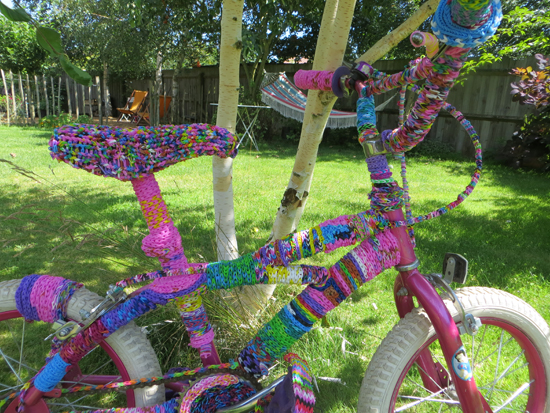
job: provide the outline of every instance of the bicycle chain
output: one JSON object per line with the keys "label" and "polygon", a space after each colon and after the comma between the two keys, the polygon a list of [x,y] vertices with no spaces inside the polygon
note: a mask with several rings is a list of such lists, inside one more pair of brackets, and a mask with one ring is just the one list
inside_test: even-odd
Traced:
{"label": "bicycle chain", "polygon": [[[226,363],[219,366],[229,366],[222,368],[205,368],[203,367],[192,370],[170,374],[171,377],[161,376],[131,380],[133,382],[137,380],[137,383],[125,384],[130,381],[122,381],[114,382],[104,385],[99,388],[89,388],[94,386],[88,386],[74,387],[67,389],[61,389],[63,396],[75,393],[85,392],[91,394],[103,393],[112,391],[119,392],[135,389],[155,386],[167,383],[180,381],[189,380],[189,386],[187,390],[195,383],[204,378],[219,374],[232,374],[240,377],[244,379],[248,382],[258,391],[262,390],[262,386],[255,377],[243,370],[238,368],[238,363]],[[0,407],[5,405],[5,403],[19,396],[20,392],[14,392],[2,400]]]}

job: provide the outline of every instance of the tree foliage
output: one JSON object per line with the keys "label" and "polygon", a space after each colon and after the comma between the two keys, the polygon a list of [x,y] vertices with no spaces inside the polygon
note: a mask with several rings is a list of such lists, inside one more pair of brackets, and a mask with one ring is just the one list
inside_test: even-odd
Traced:
{"label": "tree foliage", "polygon": [[4,69],[32,73],[40,69],[47,56],[46,51],[39,46],[36,40],[35,32],[34,28],[28,25],[10,21],[6,18],[0,16],[0,67]]}

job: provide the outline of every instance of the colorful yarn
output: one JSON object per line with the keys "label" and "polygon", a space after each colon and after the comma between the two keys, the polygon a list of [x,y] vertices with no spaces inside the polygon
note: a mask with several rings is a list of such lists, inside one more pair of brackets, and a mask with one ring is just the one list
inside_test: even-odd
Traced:
{"label": "colorful yarn", "polygon": [[360,97],[357,101],[357,127],[359,134],[359,141],[361,144],[367,140],[371,140],[377,138],[379,134],[376,125],[376,117],[374,99],[374,94],[367,97]]}
{"label": "colorful yarn", "polygon": [[61,380],[65,375],[70,363],[66,363],[58,353],[50,361],[40,373],[36,377],[34,381],[34,386],[39,390],[43,392],[48,392],[54,389],[55,387]]}
{"label": "colorful yarn", "polygon": [[[487,5],[485,0],[474,2],[474,7],[467,8],[470,1],[441,1],[435,13],[431,23],[433,33],[435,34],[440,41],[450,46],[465,48],[473,48],[483,43],[493,36],[498,28],[502,19],[502,9],[500,0],[491,0],[490,5]],[[462,8],[463,12],[459,11]]]}
{"label": "colorful yarn", "polygon": [[330,71],[299,70],[294,74],[294,82],[297,87],[303,89],[312,89],[326,91],[332,91],[332,77],[334,72]]}
{"label": "colorful yarn", "polygon": [[116,408],[96,410],[70,411],[65,412],[67,413],[176,413],[179,411],[180,403],[180,398],[174,398],[161,404],[152,406],[135,408]]}
{"label": "colorful yarn", "polygon": [[250,384],[237,376],[228,374],[204,378],[192,386],[183,397],[180,410],[181,413],[206,413],[215,412],[219,409],[233,405],[254,395],[256,391]]}
{"label": "colorful yarn", "polygon": [[204,155],[216,155],[222,158],[237,156],[237,137],[221,127],[206,124],[166,125],[154,127],[123,128],[93,125],[75,124],[54,129],[54,134],[49,143],[52,158],[68,163],[74,167],[86,170],[94,174],[126,181],[146,176],[163,169],[178,162]]}
{"label": "colorful yarn", "polygon": [[292,386],[296,401],[294,411],[296,413],[313,413],[313,410],[315,402],[315,396],[314,396],[310,369],[305,360],[293,353],[289,353],[284,356],[285,361],[291,364],[290,370],[292,375]]}
{"label": "colorful yarn", "polygon": [[[362,96],[367,96],[371,94],[380,94],[399,87],[417,82],[428,77],[433,74],[434,63],[429,58],[425,57],[410,61],[408,66],[402,71],[389,76],[387,75],[383,76],[377,80],[371,78],[365,86],[362,92]],[[359,107],[356,111],[360,112]]]}
{"label": "colorful yarn", "polygon": [[425,84],[419,97],[415,103],[411,116],[409,116],[404,125],[394,130],[383,135],[384,141],[384,145],[389,148],[393,152],[403,152],[411,149],[422,141],[431,128],[441,108],[442,108],[455,79],[458,77],[459,71],[467,57],[468,49],[448,48],[442,56],[438,58],[434,64],[432,71],[427,78]]}
{"label": "colorful yarn", "polygon": [[321,282],[327,278],[328,272],[327,268],[305,265],[292,266],[291,263],[321,252],[329,253],[340,247],[353,245],[376,234],[385,227],[385,218],[381,215],[371,214],[365,212],[355,215],[343,216],[323,222],[319,226],[292,234],[280,240],[274,241],[266,245],[255,252],[244,255],[232,261],[224,261],[208,264],[206,270],[207,285],[209,290],[222,289],[228,289],[243,285],[283,283],[294,284],[305,284]]}
{"label": "colorful yarn", "polygon": [[310,330],[314,323],[319,320],[329,311],[338,305],[365,282],[370,280],[384,270],[398,264],[400,257],[397,241],[391,233],[383,232],[364,241],[329,269],[329,277],[321,283],[311,284],[262,328],[239,355],[238,360],[243,369],[257,377],[266,375],[269,367],[278,358],[285,354],[292,345],[301,337]]}
{"label": "colorful yarn", "polygon": [[47,275],[39,275],[33,274],[23,278],[15,294],[16,303],[16,307],[23,317],[27,320],[44,321],[49,323],[53,323],[57,320],[65,320],[68,302],[75,291],[84,285],[59,277],[55,277]]}

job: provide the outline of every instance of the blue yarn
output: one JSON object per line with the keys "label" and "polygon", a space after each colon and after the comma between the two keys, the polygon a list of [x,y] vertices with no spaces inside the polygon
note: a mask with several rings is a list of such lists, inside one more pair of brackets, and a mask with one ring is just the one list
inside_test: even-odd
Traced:
{"label": "blue yarn", "polygon": [[62,379],[65,376],[67,367],[70,366],[70,363],[66,363],[59,354],[56,354],[46,366],[43,371],[39,373],[34,382],[34,386],[39,390],[43,392],[48,392],[54,389],[55,387]]}
{"label": "blue yarn", "polygon": [[453,22],[451,15],[451,9],[446,0],[442,0],[437,9],[431,24],[433,32],[440,41],[450,46],[465,48],[473,48],[483,43],[493,36],[498,28],[502,19],[502,9],[500,0],[493,0],[491,4],[492,9],[492,13],[489,19],[481,26],[475,29],[470,29],[460,26]]}
{"label": "blue yarn", "polygon": [[362,97],[358,99],[357,104],[357,125],[358,129],[367,124],[376,125],[376,118],[375,109],[374,96],[370,95],[372,96],[366,97]]}

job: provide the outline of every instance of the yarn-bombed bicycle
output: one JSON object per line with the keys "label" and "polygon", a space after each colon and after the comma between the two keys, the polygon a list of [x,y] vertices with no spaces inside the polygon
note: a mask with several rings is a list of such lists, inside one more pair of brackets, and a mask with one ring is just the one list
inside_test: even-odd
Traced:
{"label": "yarn-bombed bicycle", "polygon": [[[398,271],[394,291],[397,308],[402,319],[384,340],[367,369],[360,396],[359,411],[423,411],[460,410],[470,412],[499,411],[505,409],[533,412],[547,411],[550,361],[549,329],[543,319],[526,303],[502,291],[467,287],[455,292],[448,286],[451,281],[465,283],[468,263],[455,253],[445,258],[443,275],[421,275],[413,247],[411,225],[452,210],[472,192],[481,171],[481,151],[476,133],[458,111],[444,101],[471,47],[493,33],[500,19],[499,1],[442,1],[438,9],[433,24],[436,37],[445,43],[440,49],[427,34],[417,33],[412,39],[415,46],[431,41],[427,58],[417,59],[404,71],[388,77],[365,63],[331,72],[300,72],[294,78],[299,87],[331,90],[339,96],[351,90],[358,90],[358,127],[373,185],[369,210],[323,222],[316,227],[290,235],[230,262],[188,264],[178,232],[168,213],[153,173],[179,161],[200,155],[236,156],[235,137],[223,129],[202,124],[128,130],[80,125],[59,128],[49,144],[54,157],[95,174],[132,182],[150,232],[143,242],[145,253],[159,258],[163,270],[131,277],[112,287],[102,302],[77,283],[57,277],[34,275],[0,284],[0,319],[3,325],[13,318],[59,323],[46,365],[35,373],[21,350],[14,357],[1,350],[11,381],[5,381],[3,403],[9,411],[45,412],[64,402],[70,410],[87,409],[80,399],[65,402],[65,397],[90,391],[125,390],[127,406],[143,411],[222,412],[303,412],[312,411],[314,399],[306,362],[287,351],[322,317],[383,270],[395,266]],[[408,202],[404,191],[397,185],[387,164],[386,154],[399,154],[414,147],[425,137],[441,108],[449,110],[467,130],[476,146],[476,169],[469,185],[456,201],[428,215],[415,218],[401,210]],[[257,333],[233,362],[221,364],[213,340],[214,334],[200,300],[205,291],[247,285],[284,282],[308,286]],[[176,369],[161,375],[154,353],[143,334],[132,325],[132,320],[167,302],[176,303],[190,336],[191,346],[199,351],[204,366],[194,369]],[[375,127],[374,95],[400,87],[401,127],[379,135]],[[101,345],[118,370],[118,374],[82,373],[80,360]],[[291,264],[306,257],[352,245],[357,246],[330,268]],[[258,390],[256,379],[268,374],[268,368],[283,355],[290,365],[288,375],[279,378],[265,391]],[[403,115],[404,86],[425,80],[424,86],[415,89],[420,94],[407,120]],[[154,281],[126,297],[123,288],[148,280]],[[177,395],[164,402],[164,387],[173,390]],[[21,338],[7,328],[6,337],[16,337],[15,348]],[[31,380],[21,378],[28,368]],[[436,290],[442,289],[444,301]]]}

